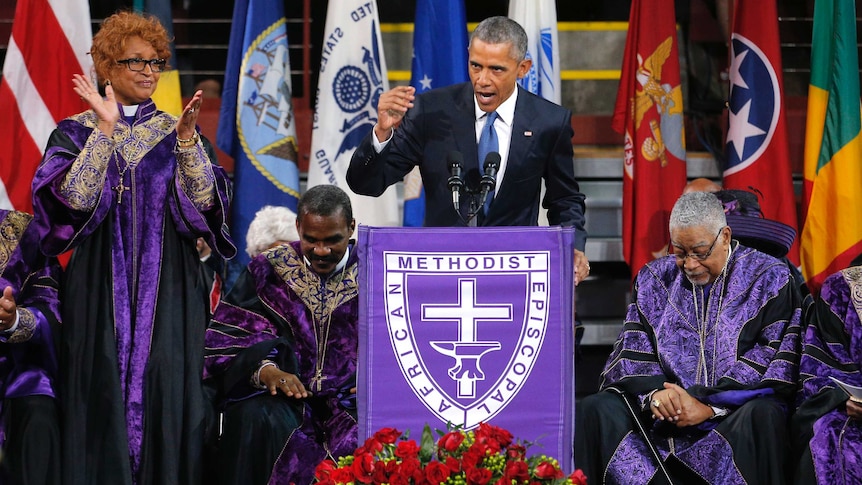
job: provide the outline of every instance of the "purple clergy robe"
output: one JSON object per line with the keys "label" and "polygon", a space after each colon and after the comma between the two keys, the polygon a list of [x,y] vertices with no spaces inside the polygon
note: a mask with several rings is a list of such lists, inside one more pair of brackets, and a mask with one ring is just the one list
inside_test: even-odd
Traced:
{"label": "purple clergy robe", "polygon": [[[752,470],[765,467],[780,475],[784,463],[746,463],[763,457],[740,456],[735,453],[736,433],[751,433],[753,429],[733,421],[748,414],[735,412],[750,401],[767,396],[787,406],[794,393],[798,370],[798,352],[800,316],[799,296],[786,265],[777,259],[733,242],[735,248],[728,258],[726,270],[704,291],[692,286],[671,256],[652,261],[639,272],[634,287],[633,302],[629,305],[624,326],[602,374],[602,388],[616,384],[638,398],[644,409],[647,394],[667,381],[677,384],[702,403],[730,409],[730,415],[722,421],[709,420],[694,428],[681,430],[670,424],[655,420],[649,433],[663,459],[672,454],[710,484],[761,483],[783,483],[783,476],[754,477]],[[619,443],[603,471],[611,483],[645,484],[656,474],[656,464],[648,453],[641,434],[629,433]],[[783,443],[771,443],[779,450]]]}
{"label": "purple clergy robe", "polygon": [[61,270],[55,259],[45,257],[38,249],[39,236],[32,222],[33,216],[19,211],[0,210],[0,295],[6,286],[11,286],[16,303],[19,317],[18,327],[10,334],[0,333],[0,396],[4,398],[0,402],[0,449],[5,441],[6,416],[3,412],[3,400],[35,395],[55,396],[54,385],[57,369],[56,355],[54,349],[53,334],[59,322],[58,288]]}
{"label": "purple clergy robe", "polygon": [[848,395],[831,380],[830,376],[855,386],[862,386],[862,267],[855,266],[833,274],[823,284],[813,318],[806,329],[800,366],[801,390],[801,403],[793,420],[797,447],[809,449],[811,458],[804,458],[800,467],[808,473],[797,472],[797,483],[813,483],[814,478],[819,485],[829,485],[839,483],[862,483],[862,422],[848,417],[845,408]]}
{"label": "purple clergy robe", "polygon": [[33,181],[34,203],[42,250],[52,256],[74,249],[67,271],[63,308],[65,328],[61,350],[64,427],[64,473],[68,483],[195,483],[200,481],[202,440],[206,407],[201,384],[203,336],[207,322],[194,239],[201,235],[218,255],[229,259],[236,253],[225,226],[231,189],[224,170],[214,164],[215,154],[206,139],[189,149],[177,149],[176,117],[157,110],[151,99],[141,104],[133,118],[120,118],[111,138],[99,131],[94,111],[87,111],[61,121],[49,140],[45,155]]}
{"label": "purple clergy robe", "polygon": [[[358,344],[357,255],[352,249],[346,265],[323,279],[305,264],[298,241],[266,251],[251,261],[230,292],[219,304],[207,333],[205,370],[208,376],[219,380],[224,394],[230,403],[270,396],[251,386],[250,379],[262,359],[268,358],[277,362],[282,370],[295,374],[314,395],[299,406],[302,424],[285,438],[272,469],[268,483],[306,485],[312,483],[315,466],[323,459],[353,453],[357,444],[357,428],[354,397],[348,392],[355,384]],[[319,364],[322,368],[322,375],[326,377],[318,388],[313,381]],[[326,342],[323,354],[318,349],[318,339]],[[235,483],[247,483],[239,472]],[[226,455],[237,457],[243,450],[237,450]],[[293,399],[279,394],[285,404]],[[240,423],[240,427],[247,428],[254,423]],[[259,443],[262,436],[249,441]]]}

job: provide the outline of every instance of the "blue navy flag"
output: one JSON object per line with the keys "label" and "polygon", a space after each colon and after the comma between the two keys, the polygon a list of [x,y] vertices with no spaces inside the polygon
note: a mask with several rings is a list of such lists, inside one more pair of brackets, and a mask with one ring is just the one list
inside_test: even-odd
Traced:
{"label": "blue navy flag", "polygon": [[[468,80],[468,41],[465,9],[463,0],[417,0],[414,26],[412,70],[410,85],[415,87],[417,94],[428,90],[466,81]],[[418,167],[404,178],[404,226],[423,226],[425,205],[424,191]]]}
{"label": "blue navy flag", "polygon": [[218,146],[235,158],[234,197],[232,204],[231,232],[240,250],[237,260],[244,265],[249,259],[245,251],[246,232],[257,211],[265,205],[285,206],[295,211],[299,194],[299,175],[287,38],[286,21],[282,0],[239,0],[235,3],[218,132]]}

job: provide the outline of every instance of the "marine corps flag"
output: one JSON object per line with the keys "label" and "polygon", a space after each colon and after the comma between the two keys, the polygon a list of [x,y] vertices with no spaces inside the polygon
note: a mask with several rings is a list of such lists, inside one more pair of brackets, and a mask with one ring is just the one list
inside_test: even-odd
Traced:
{"label": "marine corps flag", "polygon": [[682,96],[673,0],[633,0],[620,81],[612,127],[624,136],[623,234],[624,256],[634,276],[644,264],[665,254],[669,242],[668,227],[669,215],[686,182],[685,152]]}
{"label": "marine corps flag", "polygon": [[[793,189],[785,119],[783,81],[778,30],[778,17],[775,0],[740,0],[735,3],[733,29],[731,41],[732,59],[730,72],[729,125],[726,142],[727,163],[725,167],[723,185],[729,189],[755,190],[761,193],[760,205],[765,218],[778,221],[797,229],[796,201]],[[795,264],[799,263],[797,238],[787,255]]]}
{"label": "marine corps flag", "polygon": [[862,252],[862,156],[860,96],[855,3],[841,0],[818,0],[815,4],[810,78],[804,156],[804,192],[807,210],[802,231],[801,248],[802,269],[810,290],[816,295],[827,276],[848,266],[851,261]]}
{"label": "marine corps flag", "polygon": [[0,208],[32,212],[31,182],[51,133],[62,119],[87,109],[88,105],[72,90],[72,74],[92,75],[92,61],[88,53],[92,44],[92,33],[88,0],[45,1],[41,0],[18,0],[13,25],[0,81]]}

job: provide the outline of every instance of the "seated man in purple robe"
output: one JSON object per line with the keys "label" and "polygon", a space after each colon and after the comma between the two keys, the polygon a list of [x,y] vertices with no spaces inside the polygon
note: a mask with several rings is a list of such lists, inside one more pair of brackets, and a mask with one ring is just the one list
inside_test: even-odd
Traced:
{"label": "seated man in purple robe", "polygon": [[3,457],[0,461],[0,483],[31,484],[60,484],[60,434],[54,386],[57,368],[53,337],[59,323],[58,286],[60,268],[54,258],[46,258],[38,249],[39,236],[31,222],[34,217],[23,212],[0,210],[0,447]]}
{"label": "seated man in purple robe", "polygon": [[350,239],[355,227],[350,201],[346,193],[336,186],[324,185],[310,188],[298,202],[296,225],[300,240],[268,249],[254,258],[217,308],[206,337],[205,373],[208,379],[216,382],[223,400],[224,431],[220,441],[220,483],[249,485],[276,484],[308,485],[313,482],[315,466],[325,458],[336,458],[353,452],[357,445],[355,386],[358,340],[357,258]]}
{"label": "seated man in purple robe", "polygon": [[786,265],[773,257],[746,247],[733,239],[722,205],[712,193],[696,192],[682,195],[675,204],[669,222],[671,245],[667,256],[646,264],[637,275],[624,326],[602,373],[601,391],[579,402],[576,419],[576,466],[582,468],[592,483],[645,484],[649,483],[784,484],[788,448],[786,422],[796,387],[800,315],[799,296]]}
{"label": "seated man in purple robe", "polygon": [[797,456],[801,456],[797,466],[794,484],[811,484],[862,483],[862,403],[840,388],[831,377],[853,386],[862,386],[862,285],[862,266],[854,266],[833,274],[825,280],[803,338],[803,350],[800,364],[801,402],[791,422],[791,428]]}

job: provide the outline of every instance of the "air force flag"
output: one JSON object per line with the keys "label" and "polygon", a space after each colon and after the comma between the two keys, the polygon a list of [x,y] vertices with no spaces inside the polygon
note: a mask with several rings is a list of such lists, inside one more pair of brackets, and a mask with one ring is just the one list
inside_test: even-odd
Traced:
{"label": "air force flag", "polygon": [[396,190],[394,185],[378,198],[356,195],[347,185],[345,177],[351,156],[360,142],[373,128],[377,120],[377,106],[381,94],[389,89],[376,3],[374,0],[334,0],[329,2],[323,45],[315,114],[313,122],[311,156],[307,186],[326,184],[338,185],[350,196],[355,219],[361,224],[379,226],[401,225]]}

